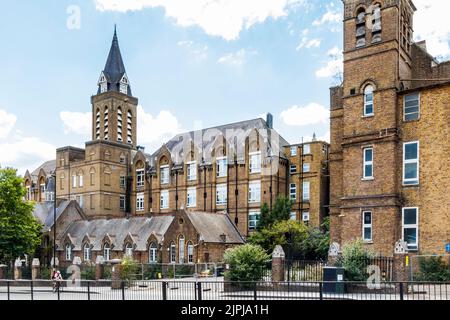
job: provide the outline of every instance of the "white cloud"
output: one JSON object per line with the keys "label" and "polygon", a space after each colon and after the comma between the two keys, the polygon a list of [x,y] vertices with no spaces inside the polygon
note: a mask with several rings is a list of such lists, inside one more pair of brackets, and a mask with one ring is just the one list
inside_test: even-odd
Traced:
{"label": "white cloud", "polygon": [[209,49],[207,45],[203,45],[196,43],[192,41],[179,41],[177,44],[178,46],[187,50],[192,57],[191,61],[200,62],[208,58],[208,50]]}
{"label": "white cloud", "polygon": [[427,48],[430,53],[435,56],[439,56],[442,58],[446,58],[450,57],[450,48],[449,44],[450,38],[450,24],[448,21],[448,13],[450,10],[450,1],[446,0],[415,0],[414,3],[418,9],[414,16],[415,41],[423,40],[427,40]]}
{"label": "white cloud", "polygon": [[316,77],[321,78],[326,78],[333,77],[343,72],[343,59],[342,50],[337,47],[334,47],[328,51],[326,55],[330,58],[329,59],[326,63],[326,65],[320,68],[316,71]]}
{"label": "white cloud", "polygon": [[218,59],[218,63],[233,66],[239,67],[245,64],[248,59],[248,57],[255,55],[259,54],[258,53],[257,51],[253,50],[240,49],[240,50],[234,53],[230,53]]}
{"label": "white cloud", "polygon": [[277,19],[288,15],[290,8],[296,8],[307,4],[307,0],[217,0],[213,1],[209,0],[193,0],[189,1],[185,0],[96,0],[96,9],[102,11],[114,11],[123,12],[141,10],[145,8],[150,8],[163,7],[167,16],[174,19],[177,24],[183,27],[198,26],[204,30],[209,36],[218,36],[228,40],[234,40],[238,38],[240,33],[243,29],[248,29],[258,23],[262,23],[269,18]]}
{"label": "white cloud", "polygon": [[340,23],[342,19],[342,15],[340,12],[336,12],[328,11],[319,19],[315,20],[312,24],[314,26],[320,26],[326,23]]}
{"label": "white cloud", "polygon": [[319,104],[315,103],[311,103],[304,107],[300,107],[295,105],[286,110],[281,112],[280,116],[283,121],[285,125],[292,126],[303,126],[319,124],[324,123],[324,124],[328,123],[330,115],[329,110],[323,106]]}
{"label": "white cloud", "polygon": [[303,37],[301,43],[297,46],[296,50],[298,51],[302,49],[303,48],[311,49],[312,48],[316,48],[320,47],[321,43],[321,39],[308,39],[307,37]]}
{"label": "white cloud", "polygon": [[149,148],[148,152],[153,152],[163,144],[176,135],[182,132],[182,127],[178,120],[170,111],[164,110],[160,111],[158,115],[154,116],[152,114],[146,113],[142,106],[138,106],[137,110],[138,126],[138,143],[141,145],[145,145]]}
{"label": "white cloud", "polygon": [[89,135],[91,131],[92,121],[92,112],[83,113],[77,112],[61,111],[60,113],[60,117],[63,122],[64,126],[64,130],[65,134],[75,133],[81,135]]}
{"label": "white cloud", "polygon": [[1,109],[0,110],[0,138],[6,138],[9,134],[15,125],[17,120],[17,118],[15,115],[7,113],[7,112]]}

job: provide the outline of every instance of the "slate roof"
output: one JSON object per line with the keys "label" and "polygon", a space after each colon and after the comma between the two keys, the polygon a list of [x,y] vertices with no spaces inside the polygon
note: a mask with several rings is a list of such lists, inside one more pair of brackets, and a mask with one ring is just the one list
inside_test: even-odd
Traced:
{"label": "slate roof", "polygon": [[30,173],[30,175],[32,179],[32,181],[37,182],[40,170],[43,169],[46,174],[46,176],[47,178],[51,176],[51,175],[56,169],[56,160],[52,160],[44,162],[41,166],[40,166]]}
{"label": "slate roof", "polygon": [[224,243],[220,235],[225,235],[226,239],[225,243],[230,244],[243,244],[244,241],[239,232],[226,213],[218,213],[196,212],[185,212],[191,221],[203,241],[207,243]]}
{"label": "slate roof", "polygon": [[[120,81],[126,72],[119,45],[116,28],[115,27],[112,43],[106,63],[103,72],[107,80],[108,86],[108,91],[115,91],[120,92]],[[128,95],[132,97],[131,89],[130,85],[128,85]],[[98,94],[101,94],[100,85],[98,89]]]}
{"label": "slate roof", "polygon": [[[203,144],[199,147],[201,153],[203,149],[204,154],[211,152],[217,139],[220,136],[226,136],[230,140],[234,140],[233,137],[238,137],[238,143],[243,143],[254,129],[261,130],[268,130],[269,128],[266,121],[260,117],[256,119],[248,120],[235,123],[227,124],[201,130],[201,137],[206,137],[205,132],[212,133],[217,132],[216,134],[208,135],[208,139],[203,138]],[[200,131],[192,131],[180,134],[179,134],[167,142],[167,143],[152,154],[144,154],[149,162],[150,166],[154,166],[157,157],[165,146],[172,153],[172,161],[176,164],[182,163],[183,155],[176,152],[178,150],[182,151],[181,146],[186,143],[184,139],[186,138],[194,140],[197,135],[199,135]],[[285,155],[282,147],[290,145],[280,134],[279,146],[280,152],[279,156],[285,157]],[[232,134],[230,138],[227,134],[234,131],[237,134]],[[237,135],[239,131],[245,133],[242,135]],[[234,146],[230,144],[230,149],[233,150]],[[244,159],[238,159],[241,163]],[[270,139],[268,144],[270,147]]]}
{"label": "slate roof", "polygon": [[[41,203],[36,203],[33,212],[34,217],[43,225],[42,231],[47,232],[53,226],[54,222],[54,202],[43,202]],[[66,209],[69,205],[71,201],[67,200],[63,200],[58,206],[56,212],[56,218],[58,219],[60,216]]]}
{"label": "slate roof", "polygon": [[[135,246],[135,250],[140,251],[146,251],[148,238],[153,234],[160,243],[163,238],[174,218],[173,216],[157,216],[148,218],[144,217],[122,218],[106,220],[106,219],[87,220],[77,221],[71,224],[62,238],[64,240],[69,235],[73,242],[74,250],[82,250],[83,242],[87,236],[94,251],[98,251],[102,250],[102,246],[103,240],[107,237],[112,240],[112,250],[119,251],[123,251],[128,236]],[[64,246],[60,246],[62,251]]]}

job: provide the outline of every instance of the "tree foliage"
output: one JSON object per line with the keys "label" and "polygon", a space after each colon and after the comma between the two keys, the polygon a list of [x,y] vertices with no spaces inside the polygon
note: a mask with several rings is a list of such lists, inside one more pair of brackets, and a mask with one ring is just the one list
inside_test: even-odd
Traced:
{"label": "tree foliage", "polygon": [[351,281],[366,281],[368,277],[367,269],[368,263],[372,258],[376,257],[376,253],[369,249],[364,246],[364,242],[360,239],[356,239],[344,245],[342,252],[341,263],[345,270],[346,280]]}
{"label": "tree foliage", "polygon": [[292,201],[288,198],[281,196],[277,198],[277,199],[271,212],[266,202],[262,207],[261,210],[260,220],[258,224],[258,231],[269,227],[278,221],[289,220],[292,207]]}
{"label": "tree foliage", "polygon": [[30,202],[24,202],[26,191],[24,187],[22,178],[18,177],[14,169],[0,169],[0,262],[6,263],[11,261],[26,254],[32,255],[40,243],[41,235],[41,226],[32,214],[34,205]]}
{"label": "tree foliage", "polygon": [[224,255],[224,262],[229,265],[229,270],[225,274],[225,279],[229,281],[261,281],[266,264],[270,261],[270,256],[266,253],[264,249],[257,245],[249,244],[229,249],[227,249]]}
{"label": "tree foliage", "polygon": [[248,240],[250,243],[258,245],[265,249],[267,253],[271,254],[277,245],[282,245],[288,259],[298,259],[315,260],[326,259],[329,246],[329,231],[323,231],[318,228],[308,227],[302,222],[290,220],[282,220],[251,235]]}

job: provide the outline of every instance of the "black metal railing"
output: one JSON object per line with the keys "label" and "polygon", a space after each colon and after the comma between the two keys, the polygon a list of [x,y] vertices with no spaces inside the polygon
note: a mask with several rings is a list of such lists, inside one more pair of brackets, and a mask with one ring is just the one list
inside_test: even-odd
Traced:
{"label": "black metal railing", "polygon": [[450,300],[450,283],[410,282],[385,282],[369,285],[363,282],[332,282],[314,281],[270,282],[266,281],[256,282],[197,281],[135,281],[131,284],[121,281],[115,283],[109,280],[101,281],[91,281],[65,282],[54,290],[52,281],[44,280],[31,281],[27,280],[12,281],[8,280],[0,280],[0,300],[181,300],[185,301],[214,300]]}

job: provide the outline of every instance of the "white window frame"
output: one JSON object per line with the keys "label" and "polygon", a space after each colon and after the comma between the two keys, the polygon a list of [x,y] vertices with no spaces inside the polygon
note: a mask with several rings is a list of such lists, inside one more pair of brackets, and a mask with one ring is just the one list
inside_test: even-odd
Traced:
{"label": "white window frame", "polygon": [[126,246],[125,251],[125,255],[129,257],[133,257],[133,245],[131,243],[127,243]]}
{"label": "white window frame", "polygon": [[305,201],[310,201],[310,181],[304,181],[302,187],[302,200]]}
{"label": "white window frame", "polygon": [[186,240],[184,236],[185,235],[180,235],[178,239],[178,259],[180,264],[184,264],[185,262],[185,246]]}
{"label": "white window frame", "polygon": [[302,221],[305,223],[309,223],[310,219],[310,212],[308,211],[303,211],[302,214]]}
{"label": "white window frame", "polygon": [[291,211],[293,212],[290,212],[290,220],[295,221],[297,220],[297,213],[295,211]]}
{"label": "white window frame", "polygon": [[[258,224],[260,220],[261,213],[260,210],[250,210],[248,214],[248,228],[250,231],[257,230]],[[251,218],[253,217],[254,219]]]}
{"label": "white window frame", "polygon": [[304,163],[303,166],[303,172],[305,173],[309,173],[311,171],[311,167],[310,163]]}
{"label": "white window frame", "polygon": [[125,188],[126,186],[126,177],[124,176],[120,176],[119,179],[119,185],[121,188]]}
{"label": "white window frame", "polygon": [[85,244],[83,247],[83,257],[84,261],[91,261],[91,251],[90,246],[89,244]]}
{"label": "white window frame", "polygon": [[260,203],[261,201],[261,181],[251,181],[249,184],[249,197],[248,199],[249,203]]}
{"label": "white window frame", "polygon": [[144,186],[145,184],[145,169],[137,169],[136,172],[136,186],[139,188]]}
{"label": "white window frame", "polygon": [[[375,115],[374,95],[374,89],[372,85],[367,85],[364,89],[364,108],[363,113],[364,117],[371,117]],[[372,106],[372,113],[368,113],[367,110],[368,106]],[[372,97],[372,100],[370,101],[369,102],[368,97],[369,93]],[[371,92],[368,91],[369,87],[371,90]]]}
{"label": "white window frame", "polygon": [[196,187],[192,187],[187,189],[187,193],[186,198],[187,198],[186,203],[187,201],[187,207],[190,208],[195,208],[196,206],[196,201],[197,189]]}
{"label": "white window frame", "polygon": [[84,182],[84,178],[83,174],[80,174],[78,177],[78,181],[80,189],[82,186],[83,188]]}
{"label": "white window frame", "polygon": [[138,193],[136,196],[136,210],[137,212],[141,212],[144,211],[144,207],[145,197],[144,193]]}
{"label": "white window frame", "polygon": [[250,174],[257,174],[261,173],[261,152],[259,151],[257,152],[255,152],[249,153],[249,166]]}
{"label": "white window frame", "polygon": [[[416,230],[416,243],[412,244],[408,244],[408,249],[412,251],[418,251],[419,249],[419,208],[417,207],[404,207],[406,208],[402,208],[402,237],[403,241],[406,241],[405,236],[405,229],[411,229],[415,228]],[[414,224],[405,224],[405,211],[407,210],[416,210],[416,223]]]}
{"label": "white window frame", "polygon": [[297,166],[295,165],[290,165],[290,174],[294,174],[297,173]]}
{"label": "white window frame", "polygon": [[149,248],[149,263],[153,264],[157,263],[157,253],[158,249],[157,248],[157,244],[155,242],[151,242]]}
{"label": "white window frame", "polygon": [[[373,180],[374,178],[374,148],[372,147],[364,147],[363,150],[363,179],[366,180]],[[372,159],[371,161],[367,160],[367,156],[366,152],[370,150],[372,154]],[[366,176],[366,168],[367,166],[371,166],[371,174],[370,176]]]}
{"label": "white window frame", "polygon": [[72,175],[72,188],[76,188],[77,186],[77,175]]}
{"label": "white window frame", "polygon": [[[122,212],[123,211],[126,209],[126,197],[124,195],[120,195],[119,198],[119,208]],[[123,201],[123,205],[122,207],[122,203]]]}
{"label": "white window frame", "polygon": [[[362,211],[362,238],[364,242],[372,242],[373,240],[373,212],[369,210],[366,210]],[[365,219],[366,214],[370,214],[370,224],[366,224]],[[366,239],[365,234],[366,229],[370,229],[370,239]]]}
{"label": "white window frame", "polygon": [[160,196],[160,209],[168,209],[169,207],[169,201],[170,197],[169,192],[168,190],[162,190]]}
{"label": "white window frame", "polygon": [[190,264],[193,264],[194,262],[194,247],[193,243],[189,241],[187,245],[187,254],[188,258],[187,262]]}
{"label": "white window frame", "polygon": [[187,180],[190,181],[196,181],[197,179],[197,168],[196,161],[192,161],[187,163]]}
{"label": "white window frame", "polygon": [[[420,183],[420,142],[418,141],[413,141],[409,142],[405,142],[403,145],[403,185],[406,186],[410,186],[419,185]],[[413,144],[417,144],[417,158],[413,160],[406,160],[406,147],[407,145],[411,145]],[[417,164],[417,178],[415,179],[406,179],[406,165],[408,164]]]}
{"label": "white window frame", "polygon": [[160,166],[160,183],[163,184],[169,184],[170,180],[170,172],[169,165],[163,165],[165,166]]}
{"label": "white window frame", "polygon": [[291,156],[297,156],[298,152],[298,148],[297,146],[294,146],[290,147],[290,152]]}
{"label": "white window frame", "polygon": [[[408,122],[420,120],[421,102],[420,104],[421,96],[420,92],[415,92],[417,93],[412,93],[404,96],[403,109],[403,115],[404,113],[403,120],[404,122]],[[406,106],[407,98],[409,97],[416,96],[417,94],[417,99],[418,103],[417,108],[418,106],[418,111],[416,112],[412,112],[408,113],[406,111]],[[417,119],[406,119],[407,115],[411,115],[415,114],[417,113]],[[414,101],[415,99],[414,100],[410,100],[410,101]]]}
{"label": "white window frame", "polygon": [[220,158],[216,158],[216,176],[219,178],[223,177],[227,177],[227,174],[228,162],[226,157],[218,157]]}
{"label": "white window frame", "polygon": [[66,261],[72,261],[72,246],[70,244],[66,244],[65,249],[65,257]]}
{"label": "white window frame", "polygon": [[175,264],[176,262],[176,246],[175,242],[171,242],[170,247],[168,248],[170,248],[169,252],[170,258],[169,256],[170,260],[170,263]]}
{"label": "white window frame", "polygon": [[309,144],[304,144],[303,147],[303,154],[306,155],[307,155],[311,154],[311,145]]}
{"label": "white window frame", "polygon": [[227,185],[225,184],[218,184],[216,187],[216,205],[220,205],[219,206],[228,204],[227,203]]}
{"label": "white window frame", "polygon": [[110,245],[106,243],[103,247],[103,257],[105,261],[109,261],[110,259],[110,255],[111,249]]}
{"label": "white window frame", "polygon": [[289,192],[289,196],[290,200],[295,200],[293,201],[297,200],[297,185],[295,183],[291,183],[290,185]]}

